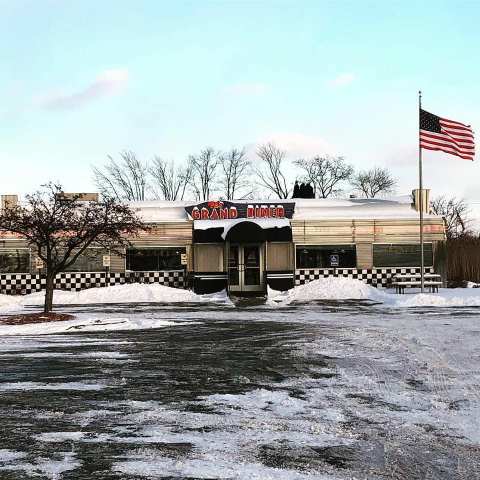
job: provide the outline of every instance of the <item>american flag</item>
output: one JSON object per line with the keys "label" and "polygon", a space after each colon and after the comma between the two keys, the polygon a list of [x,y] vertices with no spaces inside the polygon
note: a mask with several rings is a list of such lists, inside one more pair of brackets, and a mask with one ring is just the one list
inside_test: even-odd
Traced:
{"label": "american flag", "polygon": [[475,146],[473,132],[470,126],[454,121],[439,117],[420,108],[420,148],[432,150],[438,150],[469,160],[473,161],[475,153]]}

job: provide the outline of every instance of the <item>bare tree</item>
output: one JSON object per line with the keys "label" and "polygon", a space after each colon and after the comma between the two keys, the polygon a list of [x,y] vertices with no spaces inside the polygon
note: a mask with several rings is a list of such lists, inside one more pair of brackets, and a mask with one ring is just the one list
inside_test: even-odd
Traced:
{"label": "bare tree", "polygon": [[24,238],[44,263],[46,270],[46,287],[44,312],[52,311],[55,275],[69,268],[91,245],[122,254],[121,249],[129,244],[127,236],[136,234],[139,230],[144,228],[141,221],[127,205],[118,203],[110,197],[101,202],[81,202],[81,195],[67,196],[63,194],[61,186],[49,183],[44,189],[26,197],[25,206],[15,205],[9,206],[0,212],[0,231],[15,233]]}
{"label": "bare tree", "polygon": [[361,171],[354,175],[351,181],[352,186],[367,198],[374,198],[379,194],[390,193],[394,191],[397,181],[386,168],[374,167],[373,169]]}
{"label": "bare tree", "polygon": [[316,197],[317,195],[321,198],[326,198],[337,195],[342,191],[340,187],[341,183],[350,179],[353,173],[353,167],[345,162],[345,158],[340,156],[336,157],[326,156],[322,157],[316,156],[309,159],[300,159],[294,162],[305,172],[305,180],[313,185]]}
{"label": "bare tree", "polygon": [[216,173],[219,162],[219,157],[212,147],[207,147],[201,151],[198,155],[191,155],[189,158],[189,163],[191,171],[190,184],[193,190],[197,200],[208,200],[212,191],[216,188],[215,181]]}
{"label": "bare tree", "polygon": [[260,166],[255,168],[254,170],[262,186],[266,188],[277,196],[282,199],[289,198],[290,190],[287,185],[285,174],[282,170],[286,152],[279,149],[274,143],[268,143],[258,146],[257,151],[257,155],[261,161]]}
{"label": "bare tree", "polygon": [[176,167],[173,161],[167,162],[156,155],[149,169],[149,173],[153,180],[151,186],[156,198],[160,198],[171,201],[178,200],[183,200],[188,186],[191,180],[192,170],[188,164],[186,167]]}
{"label": "bare tree", "polygon": [[447,238],[455,238],[469,234],[468,226],[470,222],[468,218],[469,212],[469,208],[464,199],[448,198],[444,196],[440,196],[431,201],[431,211],[437,215],[440,215],[444,218]]}
{"label": "bare tree", "polygon": [[[245,189],[249,184],[247,177],[248,171],[250,166],[250,162],[246,156],[245,149],[233,148],[227,152],[222,153],[219,157],[222,176],[220,184],[223,190],[223,196],[228,200],[234,199],[240,190]],[[251,194],[251,189],[242,195],[242,199]]]}
{"label": "bare tree", "polygon": [[109,162],[101,169],[94,167],[93,169],[94,181],[101,194],[106,198],[113,198],[119,201],[141,201],[145,200],[147,187],[148,171],[148,167],[147,163],[141,162],[132,151],[125,151],[120,154],[120,160],[116,161],[110,156],[108,156]]}

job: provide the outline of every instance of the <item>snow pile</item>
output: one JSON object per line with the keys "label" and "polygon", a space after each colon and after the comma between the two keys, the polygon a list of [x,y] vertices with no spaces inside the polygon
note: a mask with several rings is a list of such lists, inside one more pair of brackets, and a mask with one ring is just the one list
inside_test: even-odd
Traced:
{"label": "snow pile", "polygon": [[269,295],[272,300],[281,304],[288,304],[294,302],[308,302],[322,300],[370,300],[376,302],[384,302],[388,296],[382,291],[368,285],[358,280],[340,277],[329,277],[320,279],[298,286],[291,290],[281,293],[270,290]]}
{"label": "snow pile", "polygon": [[392,302],[392,306],[399,308],[418,307],[480,307],[480,291],[473,289],[455,288],[457,289],[440,289],[439,293],[431,294],[420,294],[422,293],[401,295],[395,296]]}
{"label": "snow pile", "polygon": [[[61,305],[109,304],[124,303],[177,303],[181,302],[202,303],[208,302],[221,303],[230,303],[225,291],[210,295],[198,295],[189,290],[169,287],[158,284],[141,284],[135,283],[122,285],[86,289],[78,292],[55,290],[54,295],[54,304]],[[42,305],[44,301],[44,291],[22,296],[0,295],[0,313],[16,310],[26,305]]]}
{"label": "snow pile", "polygon": [[269,305],[287,305],[293,303],[304,303],[329,300],[358,300],[384,304],[386,306],[394,308],[425,307],[480,307],[480,291],[475,288],[440,289],[438,293],[418,293],[418,289],[408,289],[405,295],[396,295],[394,289],[387,290],[373,287],[359,280],[340,277],[326,277],[298,286],[286,292],[268,291]]}
{"label": "snow pile", "polygon": [[6,312],[18,309],[22,304],[22,297],[18,296],[10,295],[6,295],[0,294],[0,312]]}
{"label": "snow pile", "polygon": [[[196,302],[203,301],[202,297],[189,290],[169,287],[155,283],[149,284],[144,284],[135,283],[87,289],[77,292],[57,290],[54,293],[54,304],[76,304],[80,305],[85,304],[120,303],[169,302]],[[39,304],[43,302],[44,292],[39,292],[25,297],[26,301],[24,304]]]}

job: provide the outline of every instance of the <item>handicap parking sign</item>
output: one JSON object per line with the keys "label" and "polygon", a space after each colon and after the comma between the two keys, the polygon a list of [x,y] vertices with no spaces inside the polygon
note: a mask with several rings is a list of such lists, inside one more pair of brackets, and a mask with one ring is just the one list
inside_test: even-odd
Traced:
{"label": "handicap parking sign", "polygon": [[339,266],[339,255],[337,254],[333,254],[331,255],[330,256],[330,266],[335,267]]}

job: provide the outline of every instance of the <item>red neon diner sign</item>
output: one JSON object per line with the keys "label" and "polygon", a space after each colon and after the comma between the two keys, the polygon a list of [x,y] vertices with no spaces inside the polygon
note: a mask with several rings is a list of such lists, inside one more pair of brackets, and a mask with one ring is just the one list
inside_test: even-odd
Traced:
{"label": "red neon diner sign", "polygon": [[226,201],[209,201],[198,205],[186,207],[186,211],[193,220],[233,220],[238,218],[247,219],[278,219],[291,218],[293,213],[294,203],[285,204],[275,203],[270,204],[250,203],[237,203]]}

